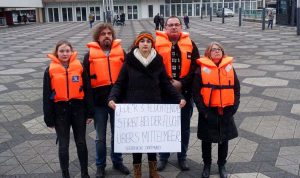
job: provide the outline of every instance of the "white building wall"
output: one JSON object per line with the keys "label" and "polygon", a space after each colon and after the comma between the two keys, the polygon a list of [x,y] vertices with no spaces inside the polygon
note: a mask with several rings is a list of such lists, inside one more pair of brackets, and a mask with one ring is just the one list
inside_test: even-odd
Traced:
{"label": "white building wall", "polygon": [[31,7],[42,8],[43,6],[42,0],[0,0],[0,7],[14,8],[15,7]]}
{"label": "white building wall", "polygon": [[158,13],[160,12],[160,4],[164,4],[164,0],[142,0],[140,4],[140,19],[142,19],[149,18],[149,14],[148,5],[153,5],[153,17]]}

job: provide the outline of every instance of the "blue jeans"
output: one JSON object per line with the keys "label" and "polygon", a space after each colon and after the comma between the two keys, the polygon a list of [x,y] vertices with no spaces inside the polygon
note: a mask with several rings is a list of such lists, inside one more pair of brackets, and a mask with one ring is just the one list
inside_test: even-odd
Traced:
{"label": "blue jeans", "polygon": [[[191,100],[187,100],[186,102],[187,102],[185,106],[181,109],[181,152],[178,152],[177,155],[178,161],[186,160],[188,148],[190,135],[190,121],[192,116],[193,110],[193,104]],[[170,153],[159,153],[160,157],[159,159],[162,161],[167,161],[170,156]]]}
{"label": "blue jeans", "polygon": [[110,108],[107,106],[96,106],[95,109],[94,121],[94,125],[96,132],[96,138],[95,142],[96,146],[96,166],[105,167],[106,165],[106,133],[108,117],[110,119],[111,131],[111,158],[114,165],[119,164],[123,161],[121,153],[114,153],[114,111]]}

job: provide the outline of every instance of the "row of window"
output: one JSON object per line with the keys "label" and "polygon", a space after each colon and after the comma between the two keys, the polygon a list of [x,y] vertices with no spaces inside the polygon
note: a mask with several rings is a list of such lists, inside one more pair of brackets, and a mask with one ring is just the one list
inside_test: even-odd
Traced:
{"label": "row of window", "polygon": [[[86,21],[89,13],[95,13],[95,20],[103,20],[104,15],[103,9],[99,6],[91,6],[89,7],[83,6],[79,7],[52,7],[46,8],[46,12],[47,16],[46,17],[48,22],[84,21]],[[177,4],[168,4],[160,5],[160,15],[163,15],[164,17],[168,17],[172,15],[180,16],[184,16],[186,14],[189,16],[200,16],[201,13],[205,16],[209,14],[210,10],[210,3],[203,3],[201,8],[201,3],[179,3]],[[154,16],[153,9],[153,5],[148,5],[148,12],[139,12],[137,5],[129,5],[125,6],[121,5],[118,5],[113,7],[114,14],[111,13],[111,18],[115,14],[125,13],[126,19],[127,20],[137,19],[141,18],[140,15],[147,18],[151,18]],[[242,1],[242,9],[247,10],[257,9],[257,1],[250,1]],[[235,1],[230,2],[225,2],[223,7],[231,9],[236,13],[238,13],[239,2]],[[218,9],[222,8],[222,2],[213,2],[212,5],[213,14],[215,14]],[[140,13],[147,13],[145,14],[138,14]]]}

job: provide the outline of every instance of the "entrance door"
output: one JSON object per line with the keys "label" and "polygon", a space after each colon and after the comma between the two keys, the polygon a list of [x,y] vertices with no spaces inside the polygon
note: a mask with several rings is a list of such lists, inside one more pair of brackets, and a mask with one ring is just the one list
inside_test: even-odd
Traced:
{"label": "entrance door", "polygon": [[137,5],[133,5],[131,6],[127,6],[128,19],[130,20],[131,19],[138,19],[138,16]]}
{"label": "entrance door", "polygon": [[119,17],[122,13],[126,13],[124,11],[124,6],[114,6],[114,15],[119,15]]}
{"label": "entrance door", "polygon": [[[148,5],[148,13],[149,17],[153,17],[153,5]],[[162,14],[161,13],[161,15],[162,15]]]}
{"label": "entrance door", "polygon": [[[183,15],[182,13],[183,17],[186,13],[189,17],[190,16],[194,15],[192,13],[192,4],[182,4]],[[201,4],[197,4],[195,5],[199,5]]]}
{"label": "entrance door", "polygon": [[94,7],[90,7],[90,11],[88,12],[93,13],[94,13],[95,17],[95,20],[100,20],[101,19],[100,16],[101,12],[100,14],[100,7],[96,6]]}
{"label": "entrance door", "polygon": [[87,21],[87,16],[86,7],[76,7],[76,21]]}
{"label": "entrance door", "polygon": [[58,8],[48,8],[48,16],[49,22],[59,22],[59,15]]}
{"label": "entrance door", "polygon": [[73,21],[72,7],[65,7],[63,8],[62,9],[62,17],[64,22],[69,21]]}

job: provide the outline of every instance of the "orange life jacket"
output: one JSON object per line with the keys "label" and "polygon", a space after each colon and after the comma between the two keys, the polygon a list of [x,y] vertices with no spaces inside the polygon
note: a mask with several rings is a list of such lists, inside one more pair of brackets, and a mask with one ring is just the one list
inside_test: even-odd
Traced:
{"label": "orange life jacket", "polygon": [[[169,78],[173,78],[172,75],[171,56],[171,52],[172,42],[170,42],[166,33],[161,31],[156,31],[156,38],[155,47],[158,52],[163,58],[163,62],[165,66],[167,74],[168,74]],[[191,56],[193,48],[192,42],[190,38],[188,33],[182,32],[180,38],[178,42],[178,44],[181,54],[181,65],[180,78],[184,78],[188,73],[190,68],[191,60]]]}
{"label": "orange life jacket", "polygon": [[77,54],[75,51],[70,58],[69,65],[67,69],[62,65],[58,58],[51,54],[48,54],[48,56],[51,60],[50,66],[49,67],[49,71],[51,83],[51,88],[54,93],[54,102],[63,101],[68,101],[71,99],[83,99],[84,97],[83,86],[82,75],[83,69],[82,65],[78,59],[77,58]]}
{"label": "orange life jacket", "polygon": [[221,63],[217,67],[213,62],[213,61],[206,57],[197,59],[197,64],[201,65],[201,74],[203,86],[200,92],[203,98],[204,104],[208,107],[220,107],[225,108],[223,107],[234,105],[234,73],[232,64],[233,58],[231,57],[226,57],[222,59]]}
{"label": "orange life jacket", "polygon": [[90,50],[89,56],[90,68],[90,74],[91,84],[92,88],[114,84],[117,79],[122,66],[124,61],[124,52],[121,46],[121,40],[118,40],[118,39],[113,41],[111,49],[109,56],[106,56],[105,52],[103,51],[97,42],[91,42],[87,44],[87,46]]}

